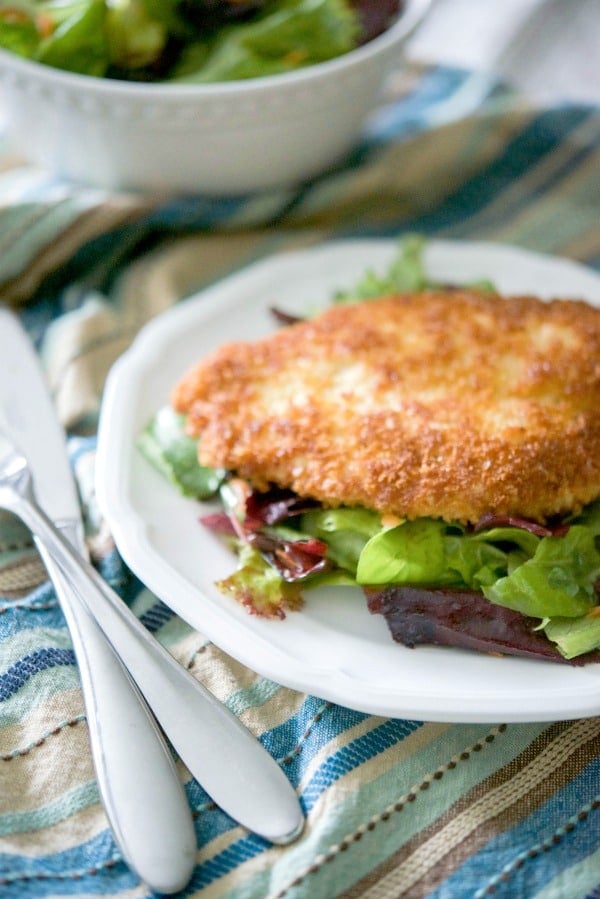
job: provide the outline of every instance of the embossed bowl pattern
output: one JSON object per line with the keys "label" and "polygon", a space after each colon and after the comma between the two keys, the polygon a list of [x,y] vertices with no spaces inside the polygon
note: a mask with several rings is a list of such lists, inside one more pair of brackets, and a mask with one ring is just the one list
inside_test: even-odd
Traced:
{"label": "embossed bowl pattern", "polygon": [[388,73],[402,64],[402,45],[426,13],[431,0],[406,0],[403,12],[383,35],[344,56],[288,74],[220,84],[190,85],[134,83],[73,74],[26,60],[0,49],[0,102],[4,108],[6,129],[13,151],[59,178],[106,189],[198,193],[229,196],[294,185],[321,172],[339,160],[350,150],[366,117],[374,109]]}

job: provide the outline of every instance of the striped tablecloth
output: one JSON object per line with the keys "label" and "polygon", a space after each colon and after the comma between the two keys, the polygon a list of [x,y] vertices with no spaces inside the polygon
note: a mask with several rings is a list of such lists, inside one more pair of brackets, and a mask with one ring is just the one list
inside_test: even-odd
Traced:
{"label": "striped tablecloth", "polygon": [[[596,109],[572,106],[534,111],[495,89],[473,116],[453,120],[448,102],[466,86],[464,72],[436,68],[401,80],[370,123],[362,143],[345,163],[300,190],[239,199],[140,197],[73,188],[0,153],[0,299],[16,308],[40,350],[60,416],[66,429],[87,523],[89,548],[95,564],[164,645],[257,733],[297,788],[307,815],[305,835],[290,847],[273,847],[241,829],[216,808],[182,766],[179,770],[195,815],[198,839],[197,868],[185,896],[245,899],[328,899],[332,897],[393,897],[567,899],[600,897],[600,719],[524,724],[449,724],[385,719],[345,709],[254,675],[172,614],[123,566],[94,500],[95,427],[106,372],[143,323],[189,293],[273,252],[346,236],[394,236],[406,233],[500,241],[600,265],[599,151],[600,115]],[[98,800],[75,661],[64,619],[27,533],[4,515],[0,520],[0,896],[4,899],[105,895],[131,899],[150,895],[120,856]]]}

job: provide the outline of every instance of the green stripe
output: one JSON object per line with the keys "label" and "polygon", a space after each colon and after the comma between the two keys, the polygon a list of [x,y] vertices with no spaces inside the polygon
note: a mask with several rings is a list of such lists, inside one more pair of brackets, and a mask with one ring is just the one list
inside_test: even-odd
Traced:
{"label": "green stripe", "polygon": [[[513,139],[517,132],[529,127],[535,115],[534,111],[503,111],[476,116],[457,124],[448,126],[452,128],[459,128],[464,124],[464,133],[456,154],[451,162],[452,170],[470,172],[473,168],[474,158],[493,156]],[[499,141],[499,122],[503,124]],[[439,132],[440,141],[443,142],[444,133]]]}
{"label": "green stripe", "polygon": [[49,728],[41,734],[36,735],[35,739],[24,745],[16,747],[3,753],[2,759],[6,761],[26,755],[31,751],[42,744],[49,738],[56,735],[61,731],[78,723],[86,722],[86,718],[85,714],[79,714],[56,724]]}
{"label": "green stripe", "polygon": [[25,269],[30,261],[39,250],[56,241],[62,232],[70,226],[93,204],[83,196],[74,195],[54,200],[47,200],[41,207],[37,204],[24,203],[16,207],[11,207],[10,217],[4,212],[0,221],[0,233],[10,237],[10,242],[7,247],[2,242],[0,257],[0,280],[7,280]]}
{"label": "green stripe", "polygon": [[[351,853],[343,854],[343,863],[325,865],[315,874],[311,875],[311,886],[318,896],[332,877],[338,892],[349,887],[357,880],[382,863],[410,839],[434,822],[473,787],[510,762],[547,728],[547,723],[509,728],[476,753],[434,782],[409,805],[415,811],[395,813],[389,823],[381,822],[352,847]],[[490,727],[456,725],[417,754],[383,773],[373,783],[357,789],[353,795],[334,809],[334,825],[327,834],[327,844],[337,843],[372,816],[380,813],[390,804],[421,782],[425,774],[430,774],[490,732]],[[297,894],[292,889],[289,899]]]}
{"label": "green stripe", "polygon": [[152,593],[148,588],[142,588],[131,604],[132,612],[133,610],[138,618],[155,605],[157,601],[156,595]]}
{"label": "green stripe", "polygon": [[[195,631],[186,621],[174,615],[169,621],[162,625],[154,635],[167,649],[176,648],[178,644],[189,638]],[[205,642],[204,638],[196,632],[196,636],[199,641]]]}
{"label": "green stripe", "polygon": [[66,792],[57,799],[39,808],[21,812],[10,812],[0,816],[0,836],[6,836],[12,834],[34,832],[49,827],[74,815],[99,801],[97,785],[95,780],[90,780]]}
{"label": "green stripe", "polygon": [[250,196],[248,200],[230,215],[227,220],[227,229],[242,229],[259,226],[270,221],[280,213],[293,198],[295,194],[295,190],[282,190],[254,197]]}
{"label": "green stripe", "polygon": [[[591,165],[590,158],[584,164],[579,161],[568,171],[568,160],[580,152],[582,148],[588,145],[594,131],[593,123],[587,121],[570,135],[565,137],[552,151],[544,154],[539,158],[535,166],[529,167],[506,183],[502,192],[494,194],[490,201],[459,222],[453,222],[446,228],[440,228],[439,233],[450,232],[455,236],[472,233],[474,229],[478,232],[494,232],[502,229],[502,222],[518,219],[525,209],[523,201],[526,196],[530,198],[529,208],[535,208],[554,201],[560,196],[563,182],[582,167]],[[519,130],[523,133],[531,123],[522,122]],[[532,246],[531,237],[528,233],[524,246]],[[569,203],[573,199],[570,186],[568,191]],[[548,183],[558,176],[559,180],[549,185]],[[552,226],[552,221],[548,221],[548,227]]]}
{"label": "green stripe", "polygon": [[[487,735],[492,728],[487,725],[453,725],[411,756],[391,765],[390,752],[379,757],[381,767],[388,765],[373,782],[356,787],[342,802],[342,791],[334,784],[329,792],[340,799],[334,804],[326,801],[320,805],[309,836],[287,848],[285,858],[278,862],[276,883],[272,871],[262,872],[223,895],[222,899],[242,899],[246,896],[274,894],[315,861],[316,857],[341,840],[421,782],[423,778]],[[394,813],[388,822],[381,822],[332,863],[326,863],[300,885],[285,893],[286,898],[337,895],[375,868],[417,833],[435,821],[474,786],[514,759],[547,728],[547,723],[510,726],[492,742],[434,782],[409,805],[413,813]],[[336,740],[336,749],[344,744]]]}
{"label": "green stripe", "polygon": [[15,694],[0,705],[0,726],[12,726],[24,723],[28,715],[51,699],[58,709],[63,709],[62,704],[58,698],[60,693],[80,688],[80,681],[76,666],[60,666],[55,668],[42,671],[31,677],[27,683]]}
{"label": "green stripe", "polygon": [[535,899],[564,899],[568,897],[572,899],[583,899],[591,894],[598,886],[600,867],[600,848],[598,850],[576,864],[564,870],[541,890],[535,893]]}
{"label": "green stripe", "polygon": [[247,688],[241,689],[235,692],[228,697],[225,703],[230,710],[238,716],[247,709],[259,707],[268,701],[282,689],[281,685],[265,678],[260,678]]}
{"label": "green stripe", "polygon": [[559,253],[561,248],[574,242],[582,236],[588,237],[598,223],[598,205],[596,200],[598,191],[598,161],[590,159],[587,164],[585,170],[581,169],[569,176],[568,188],[560,186],[552,194],[546,195],[516,218],[505,231],[501,233],[502,238],[516,244],[533,245],[545,252]]}

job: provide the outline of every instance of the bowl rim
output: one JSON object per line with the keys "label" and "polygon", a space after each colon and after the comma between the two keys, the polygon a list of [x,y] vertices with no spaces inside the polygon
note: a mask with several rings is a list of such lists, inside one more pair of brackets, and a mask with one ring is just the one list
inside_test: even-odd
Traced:
{"label": "bowl rim", "polygon": [[0,79],[9,72],[37,80],[49,86],[59,86],[77,91],[82,90],[99,95],[109,95],[115,98],[169,98],[173,99],[210,98],[258,93],[278,87],[305,84],[325,77],[338,71],[353,68],[404,42],[424,18],[433,0],[404,0],[404,5],[396,20],[386,31],[364,44],[340,56],[290,72],[239,80],[201,84],[162,82],[140,82],[94,76],[66,71],[22,57],[0,47]]}

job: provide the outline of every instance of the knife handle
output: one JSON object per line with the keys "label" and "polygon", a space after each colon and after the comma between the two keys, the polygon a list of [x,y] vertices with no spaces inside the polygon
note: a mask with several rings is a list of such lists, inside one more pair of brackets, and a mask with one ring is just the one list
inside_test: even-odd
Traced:
{"label": "knife handle", "polygon": [[[127,863],[154,892],[173,893],[184,888],[191,878],[195,863],[197,842],[191,811],[171,754],[158,727],[139,691],[71,584],[41,542],[36,542],[54,586],[69,628],[79,669],[88,726],[91,751],[100,795],[111,829]],[[65,522],[59,526],[60,531],[77,546],[74,536],[78,522]]]}
{"label": "knife handle", "polygon": [[10,488],[12,508],[24,521],[61,570],[96,621],[127,668],[179,756],[193,775],[217,804],[235,820],[271,842],[285,844],[297,838],[303,829],[304,819],[295,790],[277,763],[262,745],[235,716],[184,668],[152,636],[94,568],[77,553],[35,501],[30,482],[26,482],[25,472],[22,468],[12,480],[18,486]]}

